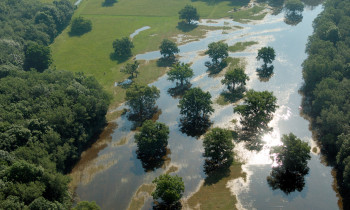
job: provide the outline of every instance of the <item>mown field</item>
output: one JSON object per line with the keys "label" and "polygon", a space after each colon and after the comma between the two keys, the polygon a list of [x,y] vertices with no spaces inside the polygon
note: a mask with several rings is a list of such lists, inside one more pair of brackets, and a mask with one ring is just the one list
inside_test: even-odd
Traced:
{"label": "mown field", "polygon": [[[83,0],[76,11],[74,17],[82,16],[91,20],[93,24],[93,29],[88,33],[81,36],[69,36],[70,26],[59,36],[51,46],[54,61],[53,65],[58,69],[63,69],[75,72],[83,72],[89,75],[94,75],[107,91],[113,94],[113,107],[124,101],[125,90],[119,87],[114,87],[114,82],[121,82],[129,76],[120,72],[120,68],[128,61],[121,63],[111,59],[110,56],[113,51],[112,43],[115,39],[128,36],[136,30],[144,26],[150,26],[151,28],[140,33],[134,37],[133,42],[135,46],[133,50],[133,54],[143,53],[148,51],[157,50],[160,43],[164,38],[174,39],[176,35],[181,34],[192,35],[192,37],[198,37],[203,36],[205,32],[201,26],[191,31],[185,32],[178,27],[178,11],[188,4],[194,5],[202,18],[210,18],[214,19],[219,18],[230,17],[240,20],[246,18],[253,18],[252,15],[262,10],[261,6],[237,11],[241,7],[247,6],[249,1],[242,1],[238,0],[230,1],[206,1],[172,0],[120,0],[112,6],[107,7],[103,5],[104,0]],[[165,72],[165,68],[158,68],[155,62],[150,62],[146,65],[141,65],[138,80],[146,84],[152,82]]]}

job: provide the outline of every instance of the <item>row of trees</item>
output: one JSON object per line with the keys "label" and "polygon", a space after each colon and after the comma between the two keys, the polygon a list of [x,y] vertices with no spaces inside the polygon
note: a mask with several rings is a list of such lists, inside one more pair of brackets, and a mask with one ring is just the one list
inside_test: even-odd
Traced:
{"label": "row of trees", "polygon": [[349,96],[350,62],[350,15],[348,12],[350,8],[350,3],[346,1],[335,0],[324,3],[324,10],[313,22],[314,32],[309,38],[306,50],[308,57],[303,63],[303,76],[305,83],[302,89],[305,95],[303,109],[312,119],[313,128],[317,131],[319,140],[322,145],[322,152],[328,157],[329,161],[337,170],[337,177],[344,204],[344,209],[349,209],[350,187],[350,176],[349,123],[350,119],[348,114],[350,111],[348,104],[350,104]]}

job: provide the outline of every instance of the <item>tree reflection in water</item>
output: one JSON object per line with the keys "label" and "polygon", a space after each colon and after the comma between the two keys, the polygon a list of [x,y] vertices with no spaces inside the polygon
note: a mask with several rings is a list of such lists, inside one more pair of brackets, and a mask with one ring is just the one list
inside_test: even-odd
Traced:
{"label": "tree reflection in water", "polygon": [[260,66],[262,67],[256,69],[257,73],[258,77],[259,75],[259,80],[263,82],[268,82],[271,77],[272,77],[274,73],[273,69],[274,71],[274,67],[273,65],[269,66],[265,65]]}
{"label": "tree reflection in water", "polygon": [[301,13],[295,12],[287,12],[285,16],[284,22],[289,25],[295,26],[301,22],[303,18],[303,15]]}
{"label": "tree reflection in water", "polygon": [[180,123],[179,125],[181,132],[186,134],[189,136],[194,137],[198,137],[205,133],[211,125],[212,123],[209,119],[209,117],[203,117],[205,118],[200,117],[193,119],[188,119],[185,117],[184,117],[180,119]]}
{"label": "tree reflection in water", "polygon": [[288,195],[288,194],[297,190],[297,191],[301,192],[303,189],[305,185],[305,181],[304,176],[309,173],[308,172],[308,168],[304,169],[305,170],[300,172],[298,171],[293,171],[285,170],[283,167],[279,166],[281,167],[276,167],[271,170],[270,176],[267,177],[267,181],[270,187],[274,190],[279,189]]}

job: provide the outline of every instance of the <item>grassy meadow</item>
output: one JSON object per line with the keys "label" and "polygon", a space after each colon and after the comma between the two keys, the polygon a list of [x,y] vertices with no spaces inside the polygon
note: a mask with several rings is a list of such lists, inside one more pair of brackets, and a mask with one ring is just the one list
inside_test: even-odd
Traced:
{"label": "grassy meadow", "polygon": [[[248,18],[252,19],[256,18],[253,12],[261,11],[261,7],[254,7],[250,9],[237,11],[242,7],[247,5],[248,1],[235,0],[231,1],[211,1],[169,0],[119,0],[114,5],[107,7],[102,5],[104,0],[83,0],[80,4],[75,12],[74,17],[82,16],[91,20],[93,24],[93,30],[81,36],[69,36],[70,26],[59,35],[51,46],[54,61],[53,65],[58,69],[63,69],[75,72],[84,72],[85,74],[95,76],[105,89],[113,95],[112,108],[124,101],[125,90],[119,87],[114,87],[114,82],[121,82],[129,76],[120,72],[120,68],[128,61],[121,63],[111,59],[110,56],[113,51],[112,43],[115,39],[128,36],[136,30],[144,26],[150,26],[151,28],[141,32],[134,37],[133,42],[136,47],[132,50],[134,55],[158,49],[160,42],[165,38],[176,40],[174,37],[179,34],[184,34],[199,38],[205,34],[205,29],[200,26],[191,31],[185,32],[178,27],[178,11],[188,4],[194,5],[202,18],[212,18],[212,19],[237,16],[237,20]],[[159,68],[154,61],[144,64],[139,69],[141,73],[137,79],[146,84],[155,80],[160,76],[165,73],[165,68]]]}

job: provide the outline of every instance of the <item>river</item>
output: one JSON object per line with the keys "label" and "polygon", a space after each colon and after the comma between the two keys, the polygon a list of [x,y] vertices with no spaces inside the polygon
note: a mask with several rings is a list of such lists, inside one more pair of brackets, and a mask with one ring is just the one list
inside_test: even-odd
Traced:
{"label": "river", "polygon": [[[278,100],[279,107],[275,113],[274,118],[270,124],[273,128],[273,132],[264,136],[265,145],[262,151],[258,153],[247,151],[241,143],[235,146],[236,159],[244,161],[243,170],[247,175],[245,179],[241,178],[230,180],[227,185],[231,192],[237,196],[239,209],[339,209],[337,193],[333,190],[334,180],[331,172],[332,168],[322,163],[322,158],[316,149],[311,153],[312,157],[308,164],[310,168],[309,174],[305,178],[305,186],[301,192],[293,192],[287,195],[279,190],[272,190],[267,183],[266,178],[270,173],[273,163],[269,155],[270,147],[280,144],[280,137],[284,134],[291,132],[311,146],[316,147],[309,129],[309,122],[300,116],[300,107],[302,96],[297,92],[302,84],[302,71],[301,64],[306,57],[305,46],[308,37],[312,32],[312,21],[322,10],[321,5],[311,9],[307,7],[303,13],[303,20],[296,26],[287,25],[284,21],[284,14],[268,15],[262,20],[243,24],[228,20],[217,20],[216,23],[204,21],[200,24],[231,27],[232,30],[223,29],[211,31],[203,39],[180,46],[180,61],[190,63],[194,71],[194,76],[191,80],[192,87],[199,87],[211,93],[213,102],[224,88],[221,82],[222,76],[210,77],[207,72],[204,63],[210,59],[203,54],[209,43],[222,40],[231,45],[237,42],[254,41],[259,43],[247,48],[244,52],[230,53],[230,56],[244,59],[246,66],[245,70],[250,78],[246,87],[259,91],[265,90],[273,91]],[[171,97],[166,90],[174,86],[165,75],[150,85],[155,85],[160,91],[160,98],[156,101],[161,112],[158,121],[166,124],[170,127],[169,144],[169,156],[162,167],[150,172],[145,172],[140,161],[136,155],[136,145],[133,137],[132,124],[124,114],[114,122],[118,125],[107,130],[97,142],[88,150],[83,153],[81,160],[72,171],[72,175],[76,180],[76,195],[81,200],[95,200],[102,209],[127,209],[134,194],[141,185],[151,183],[153,179],[171,168],[178,168],[174,173],[182,177],[185,183],[184,198],[196,191],[201,182],[206,176],[203,170],[204,160],[202,156],[203,151],[202,140],[190,137],[179,131],[179,110],[177,106],[179,99]],[[260,81],[256,73],[256,68],[262,64],[256,61],[257,50],[264,46],[272,46],[276,52],[276,59],[273,63],[274,67],[274,75],[267,81]],[[214,104],[215,112],[210,116],[215,126],[233,129],[235,125],[231,121],[240,118],[233,111],[233,105],[222,106]],[[156,59],[160,56],[159,51],[138,55],[136,59]],[[152,203],[149,197],[142,209],[150,209]]]}

